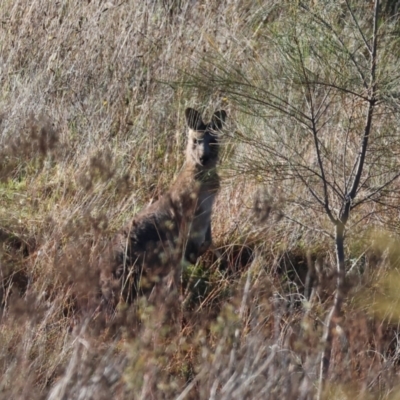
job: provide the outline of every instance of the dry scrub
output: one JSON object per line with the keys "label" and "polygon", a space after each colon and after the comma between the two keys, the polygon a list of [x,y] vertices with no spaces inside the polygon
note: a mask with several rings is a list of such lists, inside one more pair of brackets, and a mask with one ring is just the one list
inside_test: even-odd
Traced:
{"label": "dry scrub", "polygon": [[[275,180],[277,169],[261,150],[273,129],[286,134],[292,127],[266,113],[260,116],[235,97],[191,79],[195,73],[211,76],[222,56],[225,66],[241,65],[254,73],[249,62],[266,56],[278,75],[282,70],[263,35],[296,6],[278,1],[123,1],[79,0],[47,1],[2,0],[0,8],[0,375],[0,398],[22,399],[312,399],[316,395],[324,320],[331,306],[335,288],[335,252],[328,230],[329,221],[309,205],[307,190],[289,180]],[[223,185],[214,207],[213,223],[214,249],[206,252],[197,264],[184,269],[182,278],[182,305],[167,297],[150,306],[144,298],[131,305],[120,303],[115,311],[102,309],[99,285],[99,259],[108,241],[138,210],[161,195],[179,172],[184,160],[186,106],[202,109],[209,118],[215,109],[225,109],[230,116],[222,143],[219,171]],[[354,214],[345,249],[347,277],[342,315],[333,338],[331,361],[324,398],[395,399],[399,378],[398,249],[398,185],[395,181],[390,207],[375,203]],[[390,148],[390,166],[399,170],[398,116],[378,114],[373,125],[382,132],[393,132],[374,149]],[[383,7],[396,28],[391,1]],[[397,81],[393,82],[391,102],[398,105]],[[332,2],[340,16],[343,2]],[[359,112],[357,101],[345,106]],[[311,150],[306,162],[312,165],[314,155]],[[289,81],[280,87],[284,91],[294,83]],[[337,98],[337,114],[343,106]],[[178,312],[179,321],[170,317]],[[396,45],[390,51],[399,54]]]}

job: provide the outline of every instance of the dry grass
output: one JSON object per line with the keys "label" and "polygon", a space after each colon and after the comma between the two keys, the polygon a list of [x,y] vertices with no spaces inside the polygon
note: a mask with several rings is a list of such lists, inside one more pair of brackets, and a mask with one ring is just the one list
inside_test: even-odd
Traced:
{"label": "dry grass", "polygon": [[[243,137],[264,124],[249,116],[212,86],[206,90],[179,84],[194,70],[210,67],[204,60],[219,52],[227,63],[245,63],[267,44],[255,43],[260,28],[280,17],[277,1],[267,1],[260,9],[258,2],[154,1],[39,1],[3,0],[0,10],[0,301],[0,397],[16,399],[312,399],[316,390],[324,319],[332,301],[335,258],[332,239],[321,234],[329,222],[317,212],[304,221],[305,209],[296,199],[309,196],[289,181],[275,182],[273,170],[249,170],[236,162],[251,154]],[[183,273],[183,306],[173,297],[160,300],[153,306],[144,299],[131,306],[121,304],[114,314],[100,308],[98,261],[106,242],[134,213],[164,192],[181,168],[185,143],[183,110],[188,106],[202,107],[206,113],[222,107],[229,112],[220,169],[224,184],[215,206],[213,221],[215,251],[208,252],[196,265],[188,267]],[[395,399],[399,368],[399,315],[396,309],[399,256],[396,243],[397,208],[378,208],[360,211],[360,218],[372,211],[380,218],[367,218],[348,233],[348,284],[342,319],[334,343],[327,398]],[[380,117],[376,125],[392,127],[398,122]],[[392,222],[390,235],[375,233],[387,226],[387,220]],[[398,168],[397,150],[392,142],[393,168]]]}

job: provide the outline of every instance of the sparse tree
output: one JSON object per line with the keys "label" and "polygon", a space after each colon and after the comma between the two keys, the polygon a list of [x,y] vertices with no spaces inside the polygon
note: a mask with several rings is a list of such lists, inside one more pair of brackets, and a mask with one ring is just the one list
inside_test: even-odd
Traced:
{"label": "sparse tree", "polygon": [[345,234],[363,221],[377,217],[390,219],[399,205],[399,187],[397,183],[400,173],[397,151],[400,143],[398,88],[400,75],[397,68],[399,51],[398,19],[381,16],[379,0],[364,2],[347,0],[343,2],[319,2],[305,1],[277,6],[270,4],[249,22],[247,34],[235,39],[243,48],[240,59],[219,53],[203,62],[195,72],[188,73],[187,84],[203,90],[209,87],[216,88],[242,112],[255,118],[243,116],[242,125],[250,120],[256,120],[258,126],[250,125],[237,135],[238,140],[246,144],[248,152],[240,161],[240,172],[254,174],[270,183],[279,181],[285,188],[286,200],[306,211],[291,218],[311,230],[319,228],[334,238],[337,258],[336,289],[332,307],[325,321],[321,366],[319,397],[330,368],[332,342],[343,304],[346,271]]}

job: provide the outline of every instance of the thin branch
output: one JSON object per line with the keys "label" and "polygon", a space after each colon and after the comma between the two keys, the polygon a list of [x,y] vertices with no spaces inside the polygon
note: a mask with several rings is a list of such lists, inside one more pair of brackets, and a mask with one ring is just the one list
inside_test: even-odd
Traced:
{"label": "thin branch", "polygon": [[348,0],[346,0],[346,4],[348,9],[349,10],[353,20],[356,25],[359,32],[370,54],[372,54],[372,50],[368,42],[365,37],[363,32],[361,29],[355,16],[352,9],[351,8]]}
{"label": "thin branch", "polygon": [[343,41],[339,36],[333,27],[323,19],[311,11],[306,5],[301,2],[298,4],[305,10],[311,14],[315,19],[315,20],[319,22],[331,31],[344,49],[349,56],[350,58],[361,78],[365,89],[368,89],[369,87],[368,83],[365,77],[358,64],[353,55],[348,49]]}
{"label": "thin branch", "polygon": [[[263,89],[262,87],[254,85],[254,82],[252,82],[238,69],[234,69],[234,73],[244,80],[242,82],[224,78],[216,79],[215,75],[210,76],[200,68],[199,72],[207,81],[207,85],[212,83],[218,86],[218,83],[222,82],[234,87],[244,87],[253,90],[260,91],[278,102],[286,106],[294,112],[298,114],[306,120],[310,120],[310,118],[300,110],[283,98]],[[277,103],[270,102],[266,102],[251,96],[246,95],[232,91],[228,92],[229,93],[254,100],[262,104],[267,105],[271,104],[271,107],[285,114],[293,116],[292,114],[280,107],[279,109]],[[216,67],[227,76],[232,75],[228,69],[223,67],[223,64],[219,63],[213,63],[209,61],[212,67]],[[185,70],[186,75],[194,78],[196,83],[198,84],[196,77]],[[227,90],[225,86],[223,90]]]}
{"label": "thin branch", "polygon": [[397,179],[400,177],[400,173],[398,173],[391,179],[381,186],[377,188],[370,194],[356,203],[351,206],[351,210],[355,209],[355,208],[369,200],[374,196],[392,183]]}
{"label": "thin branch", "polygon": [[[286,110],[278,105],[275,104],[270,102],[264,101],[259,98],[254,97],[247,94],[240,93],[232,90],[228,90],[224,89],[224,93],[239,96],[237,97],[243,98],[254,101],[255,102],[259,104],[264,105],[270,108],[280,112],[292,118],[301,124],[309,129],[312,129],[312,127],[295,115]],[[296,110],[301,116],[309,120],[310,120],[310,118]]]}
{"label": "thin branch", "polygon": [[375,0],[373,38],[373,43],[371,57],[371,74],[369,92],[369,101],[366,119],[360,154],[358,161],[357,169],[353,183],[347,197],[345,205],[340,217],[342,222],[346,223],[348,219],[352,201],[353,201],[357,193],[363,170],[372,124],[372,118],[374,113],[374,109],[376,101],[376,84],[375,80],[376,72],[376,64],[377,40],[378,16],[379,0]]}
{"label": "thin branch", "polygon": [[339,92],[353,95],[356,97],[366,101],[368,101],[368,97],[355,92],[346,88],[338,86],[334,84],[325,82],[317,81],[310,81],[310,84],[322,86],[325,86],[334,89],[338,90]]}
{"label": "thin branch", "polygon": [[[289,164],[291,168],[297,171],[301,169],[309,172],[318,179],[323,180],[322,175],[307,165],[307,161],[303,159],[302,155],[293,148],[287,143],[283,143],[281,144],[291,151],[297,156],[301,158],[302,163],[299,162],[293,163],[293,158],[284,155],[280,152],[273,146],[269,146],[263,142],[253,139],[246,137],[242,137],[242,141],[254,147],[260,154],[260,158],[266,156],[262,153],[260,153],[261,148],[266,152],[284,161]],[[332,184],[329,180],[325,179],[327,186],[340,198],[344,198],[344,194],[341,190],[339,186]],[[306,184],[309,185],[309,183]]]}
{"label": "thin branch", "polygon": [[[335,96],[334,95],[332,96],[333,98],[332,100],[327,102],[327,98],[330,96],[332,88],[330,87],[328,87],[328,89],[323,98],[315,114],[316,116],[316,121],[318,122],[326,112],[332,103]],[[320,131],[324,125],[325,125],[326,121],[325,121],[320,128]],[[326,119],[329,120],[329,119],[330,118]]]}
{"label": "thin branch", "polygon": [[[396,210],[398,211],[400,210],[400,206],[398,205],[389,204],[389,203],[382,201],[378,199],[372,199],[371,201],[374,203],[378,204],[392,210]],[[391,198],[397,202],[400,200],[400,195],[398,196]],[[385,197],[388,198],[388,196]]]}
{"label": "thin branch", "polygon": [[377,212],[379,211],[370,211],[365,215],[360,218],[352,223],[350,227],[351,230],[361,223],[362,222],[374,215],[379,213]]}
{"label": "thin branch", "polygon": [[352,111],[348,118],[349,122],[348,127],[346,134],[345,144],[344,145],[344,152],[342,169],[343,173],[343,180],[345,192],[346,193],[348,192],[348,188],[350,184],[351,176],[352,178],[355,168],[355,164],[354,164],[350,174],[348,180],[346,180],[346,166],[347,152],[349,139],[350,131],[353,119],[354,113],[354,107],[350,107]]}
{"label": "thin branch", "polygon": [[[336,113],[332,112],[332,115],[328,117],[327,118],[325,121],[320,124],[320,126],[319,130],[322,130],[325,126],[326,125],[327,125],[329,121],[333,119],[335,116],[336,118]],[[322,113],[325,113],[325,111],[331,104],[331,101],[327,106],[325,110]],[[318,119],[320,118],[319,116]],[[322,115],[324,114],[320,114]]]}
{"label": "thin branch", "polygon": [[308,183],[300,173],[296,170],[295,169],[295,173],[299,179],[300,179],[311,194],[316,200],[325,210],[326,211],[328,216],[332,223],[336,224],[337,220],[334,217],[329,208],[329,214],[326,210],[326,206],[325,202],[321,200],[317,194],[316,194]]}
{"label": "thin branch", "polygon": [[[335,219],[330,208],[328,191],[327,182],[326,178],[319,145],[318,134],[318,129],[316,125],[315,119],[313,98],[313,94],[311,90],[311,87],[308,81],[308,75],[304,63],[303,57],[298,41],[295,39],[300,60],[303,74],[304,78],[306,81],[306,89],[308,93],[308,100],[310,104],[311,119],[312,127],[312,132],[314,140],[314,144],[317,156],[318,165],[320,170],[322,183],[323,183],[324,203],[324,207],[329,219],[334,223]],[[310,187],[309,190],[313,193]]]}
{"label": "thin branch", "polygon": [[295,219],[290,217],[287,215],[283,213],[282,212],[282,217],[288,220],[297,224],[302,227],[307,229],[308,231],[312,231],[316,232],[321,233],[326,236],[330,238],[330,239],[334,239],[334,236],[328,232],[322,229],[313,228],[313,227],[306,225]]}
{"label": "thin branch", "polygon": [[[225,84],[224,91],[226,93],[234,95],[254,101],[260,104],[265,105],[284,114],[292,117],[304,125],[309,127],[306,123],[294,115],[297,114],[306,120],[310,120],[310,118],[300,110],[283,98],[263,89],[263,88],[256,86],[251,82],[242,74],[237,71],[234,71],[246,82],[233,80],[226,78],[220,78],[218,79],[214,76],[210,76],[200,69],[200,74],[202,74],[206,80],[207,89],[212,82],[218,87],[221,82]],[[229,88],[231,87],[238,88],[247,88],[254,92],[256,90],[260,91],[265,95],[272,99],[269,101],[261,100],[261,98],[238,92]],[[229,71],[225,69],[220,65],[211,64],[216,67],[226,75],[229,76]],[[186,71],[186,75],[193,78],[197,88],[200,86],[197,78]],[[290,111],[286,110],[282,107],[283,105],[289,108]],[[185,83],[189,85],[189,82]]]}

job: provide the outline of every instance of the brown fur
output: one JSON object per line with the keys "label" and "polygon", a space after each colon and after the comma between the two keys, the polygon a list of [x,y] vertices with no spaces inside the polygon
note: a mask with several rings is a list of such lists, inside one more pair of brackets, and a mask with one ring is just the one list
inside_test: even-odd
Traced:
{"label": "brown fur", "polygon": [[214,200],[220,186],[220,179],[216,171],[219,149],[217,132],[221,129],[226,116],[225,111],[217,111],[209,124],[204,124],[199,113],[195,109],[188,108],[185,113],[189,129],[185,163],[178,177],[167,193],[154,203],[141,211],[134,218],[112,241],[112,251],[111,271],[103,277],[103,295],[107,298],[114,297],[116,286],[122,292],[126,301],[132,301],[137,294],[147,293],[160,281],[171,273],[174,284],[178,285],[182,259],[193,263],[211,246],[211,213]]}

